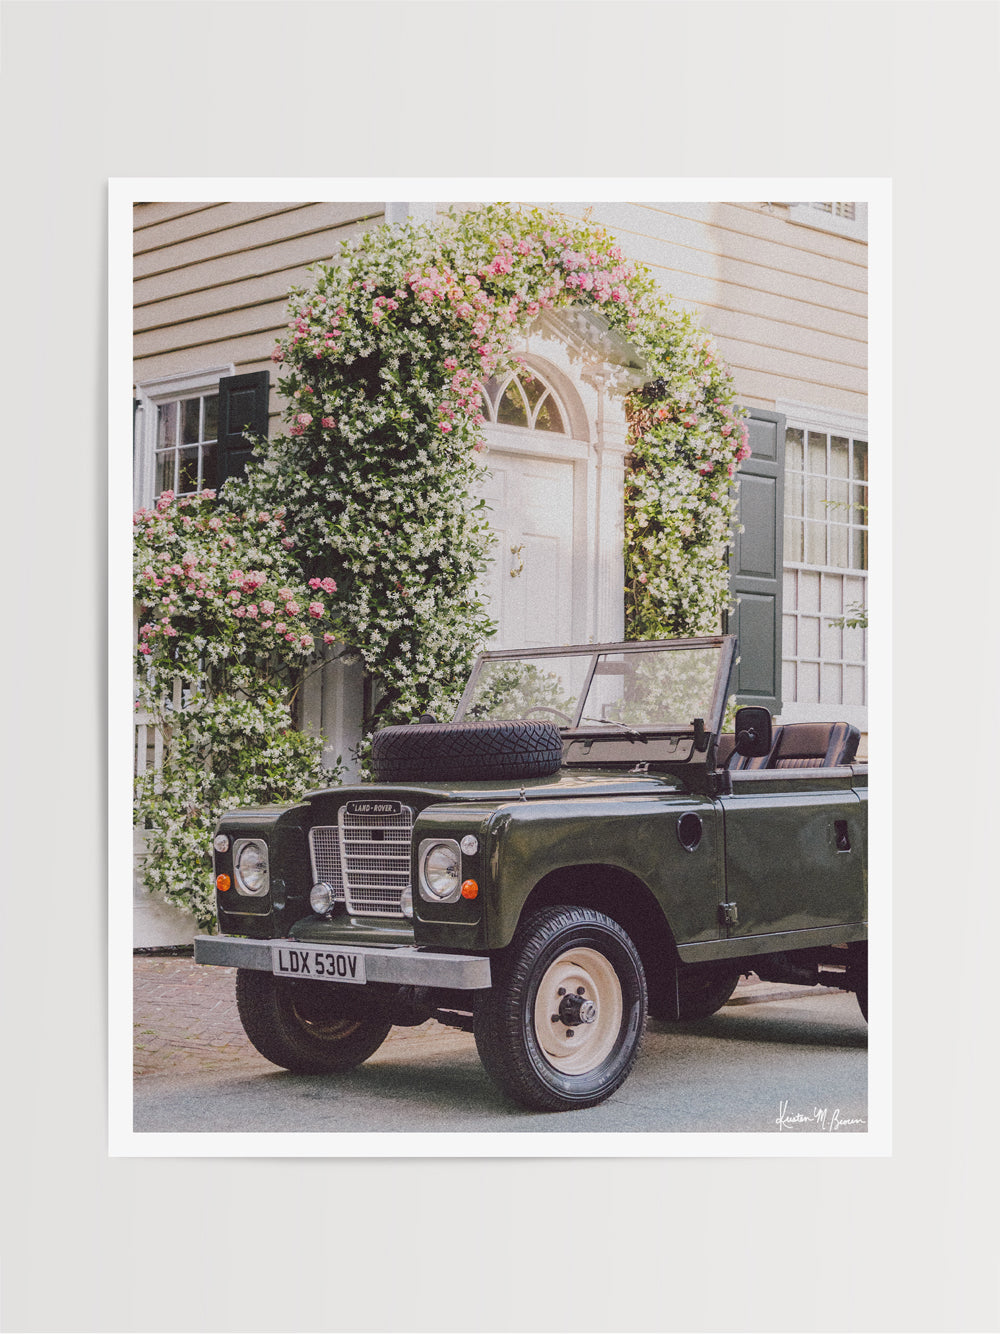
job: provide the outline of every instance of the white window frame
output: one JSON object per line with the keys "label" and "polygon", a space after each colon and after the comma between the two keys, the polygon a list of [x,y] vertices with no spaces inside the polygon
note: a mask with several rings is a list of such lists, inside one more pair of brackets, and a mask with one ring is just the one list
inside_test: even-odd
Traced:
{"label": "white window frame", "polygon": [[[828,436],[835,435],[864,439],[871,450],[867,416],[790,401],[778,401],[774,409],[786,417],[786,429],[820,432]],[[865,734],[868,728],[867,686],[867,635],[863,663],[866,681],[865,704],[804,703],[783,698],[781,718],[783,722],[808,721],[845,721],[856,725]],[[787,585],[788,575],[802,571],[819,573],[820,577],[840,577],[859,580],[867,587],[870,570],[811,565],[807,562],[794,562],[784,559],[783,564],[783,579]],[[799,655],[787,653],[783,637],[782,664],[790,662],[800,663]],[[823,661],[821,642],[819,660],[821,674]],[[831,619],[826,613],[821,613],[821,620]],[[785,608],[784,615],[798,615]],[[818,660],[810,655],[808,662]]]}
{"label": "white window frame", "polygon": [[157,440],[158,407],[173,400],[206,393],[218,387],[219,378],[235,374],[233,363],[196,371],[151,379],[135,385],[134,394],[137,401],[134,431],[134,509],[152,506],[155,493],[155,463]]}
{"label": "white window frame", "polygon": [[[559,438],[569,438],[571,434],[571,422],[568,410],[556,388],[547,377],[528,363],[508,372],[497,381],[498,389],[495,403],[486,389],[485,384],[480,385],[487,426],[523,432],[539,432]],[[498,415],[501,403],[512,381],[517,381],[526,413],[526,425],[499,422]],[[539,411],[547,398],[551,398],[562,423],[562,428],[557,431],[536,426]],[[522,380],[525,375],[540,382],[544,387],[534,407],[529,404]]]}
{"label": "white window frame", "polygon": [[[867,242],[867,203],[859,201],[843,201],[839,203],[793,202],[788,204],[788,220],[795,224],[833,233],[855,240]],[[853,205],[854,217],[848,217],[837,211],[847,203]]]}

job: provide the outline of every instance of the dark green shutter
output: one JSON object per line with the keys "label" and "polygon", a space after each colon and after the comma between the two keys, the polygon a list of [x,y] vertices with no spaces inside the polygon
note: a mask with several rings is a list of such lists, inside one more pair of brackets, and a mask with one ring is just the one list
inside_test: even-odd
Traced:
{"label": "dark green shutter", "polygon": [[740,703],[766,706],[774,715],[781,712],[784,452],[785,416],[759,409],[750,409],[749,440],[753,454],[741,464],[738,475],[738,521],[746,530],[736,534],[731,560],[731,593],[737,604],[728,621],[728,631],[737,635],[739,662],[734,673],[733,688]]}
{"label": "dark green shutter", "polygon": [[241,477],[245,472],[247,462],[253,452],[253,446],[244,436],[266,437],[268,432],[269,372],[264,371],[247,374],[222,377],[219,381],[218,442],[218,484],[220,488],[228,477]]}

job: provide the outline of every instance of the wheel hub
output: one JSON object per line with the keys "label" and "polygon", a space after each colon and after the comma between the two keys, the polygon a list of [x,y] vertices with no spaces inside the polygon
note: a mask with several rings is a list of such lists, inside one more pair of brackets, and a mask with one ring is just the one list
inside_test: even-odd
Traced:
{"label": "wheel hub", "polygon": [[[598,1016],[598,1009],[593,1000],[588,999],[582,994],[565,995],[560,1003],[558,1015],[553,1017],[568,1027],[594,1023]],[[580,993],[585,989],[579,988]]]}
{"label": "wheel hub", "polygon": [[534,1027],[536,1040],[546,1060],[562,1074],[585,1074],[601,1065],[613,1050],[622,1025],[624,1009],[621,984],[610,961],[598,949],[575,947],[558,956],[547,968],[540,982],[534,1005]]}

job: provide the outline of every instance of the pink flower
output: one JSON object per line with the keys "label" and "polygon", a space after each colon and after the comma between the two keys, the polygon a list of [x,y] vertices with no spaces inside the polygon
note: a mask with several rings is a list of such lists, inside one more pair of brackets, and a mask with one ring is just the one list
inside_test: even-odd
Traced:
{"label": "pink flower", "polygon": [[445,359],[444,364],[445,369],[452,370],[457,369],[458,363],[456,358],[450,356]]}
{"label": "pink flower", "polygon": [[284,622],[278,622],[275,626],[276,631],[280,634],[284,634],[288,628]]}
{"label": "pink flower", "polygon": [[644,583],[644,585],[647,581],[647,577],[646,573],[641,573],[639,576],[639,582]]}
{"label": "pink flower", "polygon": [[271,354],[272,361],[279,363],[284,360],[284,352],[280,346],[274,348]]}
{"label": "pink flower", "polygon": [[325,416],[321,418],[321,426],[327,429],[331,429],[336,426],[336,422],[333,417]]}
{"label": "pink flower", "polygon": [[332,578],[328,577],[322,580],[322,588],[329,594],[336,592],[337,588],[336,582]]}
{"label": "pink flower", "polygon": [[320,618],[323,614],[323,607],[321,603],[317,602],[313,602],[309,604],[309,613],[315,618]]}
{"label": "pink flower", "polygon": [[[329,632],[325,632],[323,636],[323,640],[324,644],[330,644],[335,642],[335,635]],[[148,647],[145,651],[149,652]]]}
{"label": "pink flower", "polygon": [[293,600],[287,602],[285,607],[286,613],[292,616],[298,615],[301,609],[299,604]]}
{"label": "pink flower", "polygon": [[261,511],[258,516],[258,522],[263,523],[267,523],[270,519],[270,513],[266,511]]}
{"label": "pink flower", "polygon": [[144,643],[139,646],[138,652],[144,655],[151,655],[151,649],[148,643]]}
{"label": "pink flower", "polygon": [[290,549],[294,546],[294,540],[288,537],[284,537],[282,540],[282,544],[286,549]]}
{"label": "pink flower", "polygon": [[249,604],[246,610],[248,616],[254,619],[258,618],[258,608],[256,604]]}
{"label": "pink flower", "polygon": [[241,593],[237,590],[232,590],[228,595],[228,601],[235,607],[240,603],[241,597]]}
{"label": "pink flower", "polygon": [[309,634],[304,634],[300,636],[299,641],[302,646],[307,648],[312,646],[314,642],[313,636]]}
{"label": "pink flower", "polygon": [[275,610],[275,604],[268,600],[261,602],[260,607],[263,613],[268,616],[272,615]]}
{"label": "pink flower", "polygon": [[314,590],[319,589],[322,585],[322,581],[318,578],[314,577],[308,581],[308,586]]}

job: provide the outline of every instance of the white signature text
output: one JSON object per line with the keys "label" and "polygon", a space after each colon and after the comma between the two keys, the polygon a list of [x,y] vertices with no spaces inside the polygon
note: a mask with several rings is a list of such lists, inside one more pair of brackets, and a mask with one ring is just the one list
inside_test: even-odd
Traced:
{"label": "white signature text", "polygon": [[797,1129],[801,1126],[828,1132],[833,1132],[845,1127],[862,1125],[866,1123],[864,1118],[842,1116],[839,1108],[833,1109],[814,1107],[811,1113],[796,1112],[789,1113],[787,1100],[779,1103],[779,1111],[776,1121],[780,1131]]}

